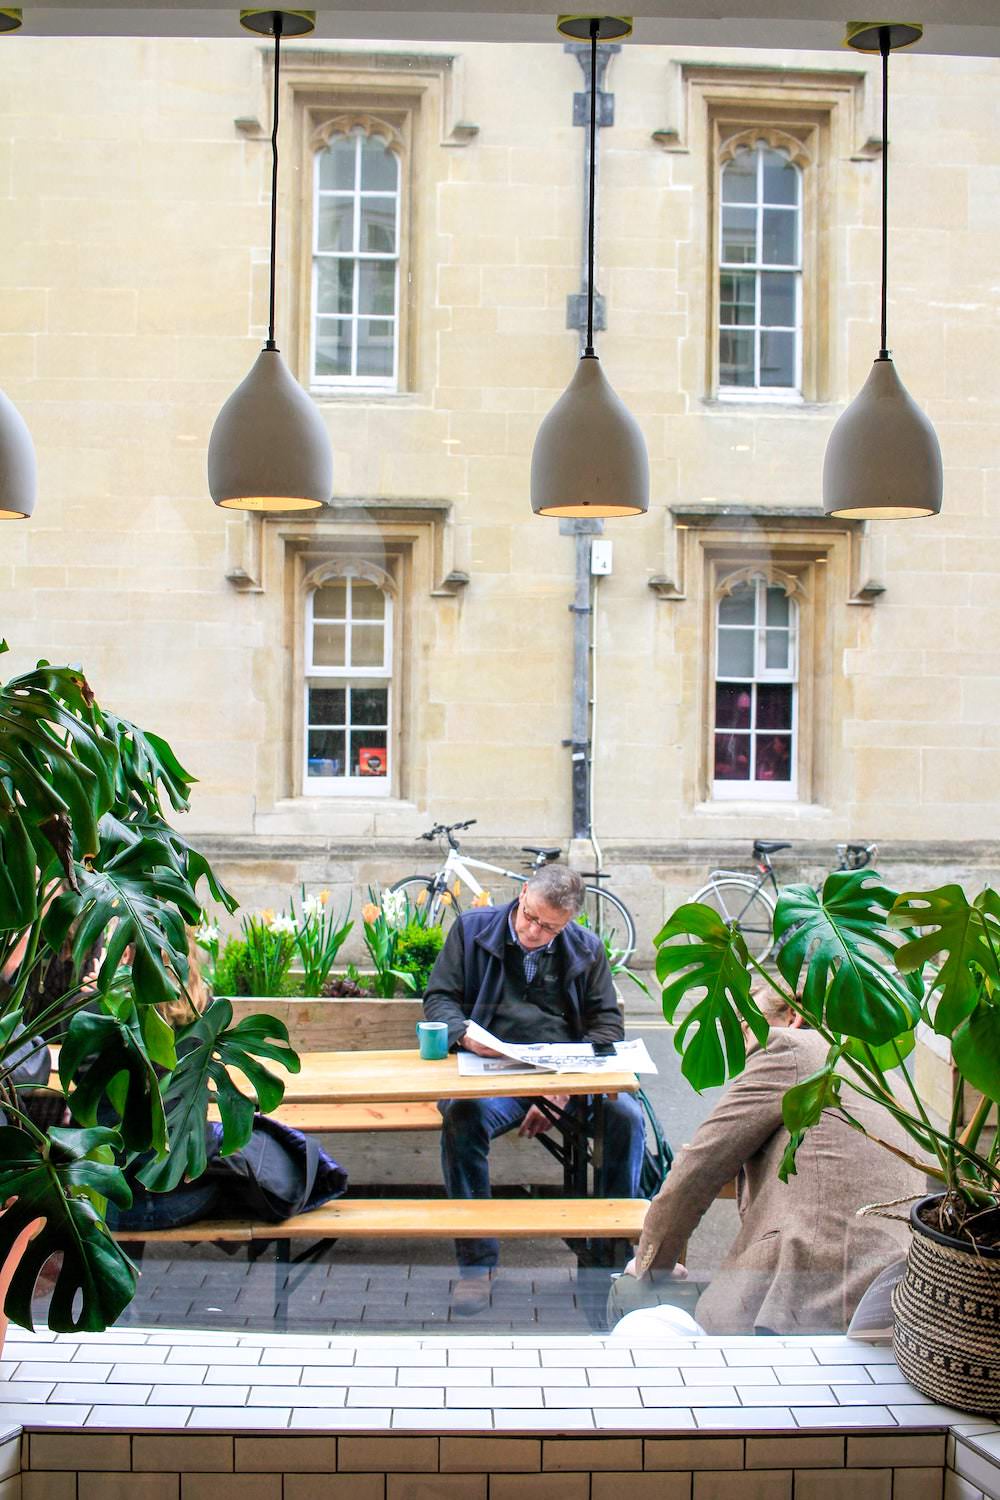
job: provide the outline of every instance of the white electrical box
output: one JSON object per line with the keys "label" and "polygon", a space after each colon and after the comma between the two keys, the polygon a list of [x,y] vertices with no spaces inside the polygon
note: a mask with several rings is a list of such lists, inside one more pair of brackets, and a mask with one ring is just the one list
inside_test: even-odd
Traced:
{"label": "white electrical box", "polygon": [[613,544],[610,540],[594,538],[591,545],[591,565],[590,570],[592,575],[608,575],[612,574],[613,554]]}

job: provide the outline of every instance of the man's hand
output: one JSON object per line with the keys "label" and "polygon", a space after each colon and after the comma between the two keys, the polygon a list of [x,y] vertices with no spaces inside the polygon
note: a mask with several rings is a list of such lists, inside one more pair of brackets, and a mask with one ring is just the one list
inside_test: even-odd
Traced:
{"label": "man's hand", "polygon": [[[520,1136],[533,1137],[545,1132],[551,1128],[553,1122],[538,1106],[532,1105],[525,1116],[518,1133]],[[547,1103],[559,1109],[564,1109],[569,1099],[569,1095],[557,1095],[555,1096],[545,1096]]]}
{"label": "man's hand", "polygon": [[481,1043],[474,1039],[470,1039],[467,1035],[463,1035],[460,1041],[461,1047],[480,1056],[489,1057],[496,1057],[503,1056],[503,1054],[488,1046]]}

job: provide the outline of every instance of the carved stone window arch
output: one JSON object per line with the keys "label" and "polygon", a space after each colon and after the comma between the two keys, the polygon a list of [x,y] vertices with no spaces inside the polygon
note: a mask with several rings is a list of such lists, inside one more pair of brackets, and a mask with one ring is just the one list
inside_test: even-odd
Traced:
{"label": "carved stone window arch", "polygon": [[768,560],[740,567],[719,577],[716,586],[716,598],[730,596],[735,589],[760,578],[769,586],[782,588],[788,597],[798,602],[806,602],[806,588],[802,577],[789,572]]}
{"label": "carved stone window arch", "polygon": [[311,593],[330,580],[337,578],[358,578],[366,580],[374,584],[395,601],[398,594],[397,582],[386,569],[366,559],[360,558],[345,558],[325,562],[315,567],[303,577],[304,592]]}
{"label": "carved stone window arch", "polygon": [[719,166],[724,166],[741,150],[747,149],[752,150],[759,144],[764,144],[773,150],[785,154],[792,163],[801,169],[812,166],[813,158],[807,146],[802,140],[779,127],[765,124],[744,129],[722,140],[719,149]]}
{"label": "carved stone window arch", "polygon": [[314,130],[310,140],[310,149],[315,153],[325,149],[336,136],[348,136],[357,129],[367,136],[382,139],[388,149],[401,156],[404,150],[404,140],[401,132],[396,125],[387,120],[365,111],[357,111],[337,115]]}

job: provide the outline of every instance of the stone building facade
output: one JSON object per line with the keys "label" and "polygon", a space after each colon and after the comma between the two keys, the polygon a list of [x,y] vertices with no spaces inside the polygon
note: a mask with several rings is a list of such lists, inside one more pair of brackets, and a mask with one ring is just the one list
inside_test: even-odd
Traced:
{"label": "stone building facade", "polygon": [[[277,335],[292,368],[314,395],[332,436],[336,467],[333,505],[306,517],[248,517],[216,511],[207,495],[204,454],[215,413],[249,366],[266,330],[270,55],[258,42],[13,39],[0,46],[0,385],[27,418],[39,452],[40,497],[32,520],[0,529],[2,624],[14,669],[43,657],[81,661],[100,699],[166,736],[199,779],[188,821],[245,904],[281,904],[298,881],[347,890],[430,866],[417,836],[433,822],[476,816],[475,851],[511,859],[523,843],[566,844],[572,830],[570,749],[575,539],[529,511],[527,471],[536,427],[572,374],[579,348],[566,300],[581,289],[584,132],[573,119],[585,72],[563,45],[433,47],[288,44],[284,69]],[[598,280],[606,325],[597,342],[607,375],[644,429],[653,473],[649,515],[606,524],[613,569],[594,586],[593,824],[616,887],[637,911],[643,941],[713,863],[746,860],[752,836],[794,840],[784,875],[819,874],[842,838],[878,839],[895,879],[985,878],[999,869],[994,790],[1000,775],[1000,324],[995,242],[1000,225],[1000,62],[902,54],[892,68],[890,339],[902,378],[937,427],[945,462],[945,508],[937,519],[867,525],[824,520],[818,499],[825,439],[878,351],[880,157],[877,66],[853,54],[684,51],[626,43],[602,75],[614,120],[600,130]]]}

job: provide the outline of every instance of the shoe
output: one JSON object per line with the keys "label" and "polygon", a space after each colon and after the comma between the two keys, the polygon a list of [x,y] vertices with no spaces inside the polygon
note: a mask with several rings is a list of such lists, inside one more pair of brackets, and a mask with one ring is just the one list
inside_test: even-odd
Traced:
{"label": "shoe", "polygon": [[462,1277],[457,1281],[452,1291],[451,1308],[454,1315],[460,1317],[470,1317],[482,1312],[490,1305],[491,1285],[496,1275],[493,1270],[484,1274]]}

